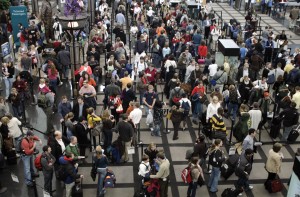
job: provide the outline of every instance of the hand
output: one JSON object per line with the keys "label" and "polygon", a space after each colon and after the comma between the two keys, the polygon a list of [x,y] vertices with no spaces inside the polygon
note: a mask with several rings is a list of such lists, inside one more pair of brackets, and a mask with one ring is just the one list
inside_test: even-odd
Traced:
{"label": "hand", "polygon": [[32,149],[33,147],[33,149],[36,148],[36,142],[34,142]]}
{"label": "hand", "polygon": [[80,178],[84,178],[84,175],[80,175]]}
{"label": "hand", "polygon": [[154,107],[150,106],[149,105],[149,109],[152,109]]}
{"label": "hand", "polygon": [[61,124],[64,120],[65,119],[60,119]]}
{"label": "hand", "polygon": [[[77,170],[78,167],[78,163],[75,163],[74,166]],[[81,176],[83,176],[82,174]]]}

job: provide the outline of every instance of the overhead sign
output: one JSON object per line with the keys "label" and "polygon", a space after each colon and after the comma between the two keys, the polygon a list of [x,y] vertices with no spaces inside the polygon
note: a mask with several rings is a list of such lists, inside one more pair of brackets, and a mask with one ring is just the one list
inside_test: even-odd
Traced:
{"label": "overhead sign", "polygon": [[5,43],[1,45],[1,49],[2,57],[4,57],[10,54],[10,47],[8,42]]}

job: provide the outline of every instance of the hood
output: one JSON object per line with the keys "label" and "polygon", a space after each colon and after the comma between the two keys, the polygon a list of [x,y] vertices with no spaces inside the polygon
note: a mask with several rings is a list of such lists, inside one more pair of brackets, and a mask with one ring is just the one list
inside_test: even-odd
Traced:
{"label": "hood", "polygon": [[241,117],[241,121],[246,121],[250,118],[250,114],[246,112],[242,113]]}
{"label": "hood", "polygon": [[63,165],[65,165],[69,163],[70,160],[71,162],[71,159],[66,158],[68,157],[62,156],[59,158],[59,163]]}

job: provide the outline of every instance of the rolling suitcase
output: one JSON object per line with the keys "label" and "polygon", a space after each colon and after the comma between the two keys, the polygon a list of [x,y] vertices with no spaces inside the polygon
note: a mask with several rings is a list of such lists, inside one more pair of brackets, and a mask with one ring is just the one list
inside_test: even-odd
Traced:
{"label": "rolling suitcase", "polygon": [[237,190],[232,188],[227,188],[222,192],[221,197],[237,197],[239,195],[240,191]]}
{"label": "rolling suitcase", "polygon": [[75,184],[72,189],[72,197],[83,197],[82,183],[82,179],[80,179],[80,182],[75,182]]}
{"label": "rolling suitcase", "polygon": [[299,136],[299,133],[300,129],[299,131],[300,125],[300,124],[296,127],[298,128],[292,129],[292,130],[289,134],[288,139],[287,137],[288,142],[295,142]]}
{"label": "rolling suitcase", "polygon": [[275,193],[279,192],[283,189],[283,185],[280,179],[278,178],[273,180],[268,180],[265,182],[265,186],[266,190],[270,191],[268,192],[271,193]]}
{"label": "rolling suitcase", "polygon": [[281,127],[281,121],[282,119],[278,117],[277,117],[273,118],[273,119],[271,123],[270,133],[270,137],[272,137],[274,139],[278,137]]}
{"label": "rolling suitcase", "polygon": [[9,165],[13,165],[17,164],[17,160],[16,151],[15,150],[11,150],[6,153],[7,155],[6,154],[7,158],[7,164]]}

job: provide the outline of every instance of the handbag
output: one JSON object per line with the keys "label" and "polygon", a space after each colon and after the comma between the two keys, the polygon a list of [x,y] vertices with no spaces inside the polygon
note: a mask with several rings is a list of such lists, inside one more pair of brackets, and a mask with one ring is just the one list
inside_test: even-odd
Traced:
{"label": "handbag", "polygon": [[116,107],[116,112],[120,114],[123,113],[123,109],[122,104],[119,104],[117,108]]}
{"label": "handbag", "polygon": [[204,94],[200,97],[199,98],[201,104],[202,102],[202,104],[206,102],[208,99],[207,100],[207,96],[208,95]]}
{"label": "handbag", "polygon": [[101,130],[102,132],[102,128],[103,126],[102,121],[94,121],[92,117],[93,126],[94,126],[91,130],[91,135],[94,136],[100,136]]}
{"label": "handbag", "polygon": [[275,74],[272,74],[268,76],[267,80],[267,84],[271,84],[275,83]]}
{"label": "handbag", "polygon": [[169,112],[166,117],[169,121],[170,120],[172,115],[172,114],[173,113]]}
{"label": "handbag", "polygon": [[226,132],[220,131],[213,131],[213,138],[216,139],[221,139],[222,140],[226,138]]}
{"label": "handbag", "polygon": [[198,178],[197,183],[200,187],[204,185],[205,183],[204,179],[203,178],[201,175],[201,173]]}
{"label": "handbag", "polygon": [[212,86],[215,86],[216,85],[218,80],[221,78],[225,71],[216,79],[211,79],[210,82]]}
{"label": "handbag", "polygon": [[153,117],[152,112],[150,109],[146,119],[146,124],[148,124],[148,125],[153,123]]}

